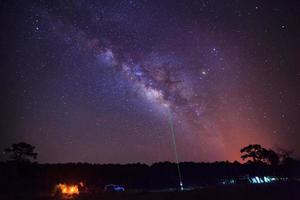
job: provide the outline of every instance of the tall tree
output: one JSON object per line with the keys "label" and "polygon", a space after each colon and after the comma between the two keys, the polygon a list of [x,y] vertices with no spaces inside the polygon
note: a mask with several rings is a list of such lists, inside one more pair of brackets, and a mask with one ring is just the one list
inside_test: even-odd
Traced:
{"label": "tall tree", "polygon": [[262,148],[262,160],[266,163],[270,164],[271,165],[278,165],[280,161],[279,157],[277,153],[271,149],[268,149],[268,150],[264,148]]}
{"label": "tall tree", "polygon": [[242,153],[241,157],[243,160],[250,159],[249,161],[252,162],[256,162],[254,163],[260,162],[272,165],[278,165],[280,160],[278,154],[274,151],[270,149],[266,149],[261,146],[262,145],[256,144],[251,144],[241,149],[240,152]]}
{"label": "tall tree", "polygon": [[36,160],[38,154],[35,152],[34,151],[35,147],[29,144],[24,142],[19,142],[21,143],[12,144],[11,147],[4,149],[4,153],[8,155],[9,159],[9,161],[20,162],[32,162],[32,159]]}
{"label": "tall tree", "polygon": [[261,145],[257,144],[250,144],[247,146],[242,148],[240,151],[243,155],[241,155],[241,158],[244,160],[251,158],[250,159],[249,161],[256,162],[258,162],[262,160],[262,156],[261,153],[262,149]]}
{"label": "tall tree", "polygon": [[279,159],[281,164],[285,164],[285,163],[290,161],[293,160],[295,160],[290,156],[293,154],[293,150],[288,150],[283,148],[277,147],[276,152],[278,152],[279,158],[281,159]]}

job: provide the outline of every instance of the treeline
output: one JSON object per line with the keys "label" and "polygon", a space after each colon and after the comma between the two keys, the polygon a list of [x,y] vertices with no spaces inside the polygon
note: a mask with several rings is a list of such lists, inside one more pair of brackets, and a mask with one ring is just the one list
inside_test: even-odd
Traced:
{"label": "treeline", "polygon": [[[179,178],[176,164],[168,162],[155,163],[151,165],[141,164],[140,163],[123,165],[115,164],[96,164],[80,163],[58,164],[39,164],[34,162],[38,155],[35,151],[35,147],[25,142],[21,142],[4,149],[4,152],[7,156],[7,161],[0,164],[0,192],[8,192],[13,193],[50,191],[57,183],[72,183],[77,184],[81,182],[85,183],[89,188],[97,188],[99,191],[104,185],[113,183],[125,186],[128,189],[152,189],[177,188],[179,184]],[[271,149],[267,149],[258,144],[250,144],[240,150],[241,154],[241,158],[247,162],[243,164],[236,162],[224,162],[204,163],[186,162],[180,163],[181,172],[183,183],[185,187],[196,187],[215,184],[221,179],[232,178],[236,178],[247,175],[252,176],[265,176],[296,177],[300,177],[300,162],[292,158],[290,151],[282,150],[276,152]]]}
{"label": "treeline", "polygon": [[[0,163],[0,184],[1,192],[23,192],[50,191],[56,183],[76,183],[83,182],[89,187],[94,187],[102,188],[106,184],[113,183],[122,185],[129,189],[157,189],[174,187],[178,187],[179,182],[176,163],[167,162],[155,163],[150,166],[145,164],[127,164],[123,165],[115,164],[97,164],[79,163],[57,164],[17,163],[15,162],[8,162],[4,163]],[[184,186],[189,186],[194,187],[215,184],[221,179],[225,178],[238,177],[246,175],[254,175],[296,177],[300,177],[300,161],[293,160],[282,165],[273,166],[262,163],[248,163],[242,164],[238,162],[222,162],[206,163],[184,162],[180,164]]]}

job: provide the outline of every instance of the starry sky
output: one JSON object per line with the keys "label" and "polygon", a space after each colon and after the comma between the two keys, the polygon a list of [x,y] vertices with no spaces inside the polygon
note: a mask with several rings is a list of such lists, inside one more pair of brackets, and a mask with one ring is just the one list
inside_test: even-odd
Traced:
{"label": "starry sky", "polygon": [[239,160],[241,147],[253,143],[258,143],[268,148],[282,148],[293,150],[296,157],[300,155],[300,19],[300,4],[298,0],[291,1],[265,0],[188,0],[184,1],[164,0],[141,0],[103,1],[81,0],[63,1],[59,0],[47,1],[0,1],[1,45],[0,49],[1,61],[1,129],[0,148],[3,149],[13,143],[25,141],[35,146],[38,153],[38,161],[43,163],[74,162],[109,163],[127,163],[142,162],[175,161],[168,118],[173,120],[179,157],[179,161],[196,161]]}

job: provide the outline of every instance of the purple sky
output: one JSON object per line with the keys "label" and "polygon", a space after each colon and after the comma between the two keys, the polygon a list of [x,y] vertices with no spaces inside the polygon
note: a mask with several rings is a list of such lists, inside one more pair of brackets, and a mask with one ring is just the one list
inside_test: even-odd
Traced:
{"label": "purple sky", "polygon": [[268,148],[282,148],[293,150],[296,157],[300,154],[300,121],[300,28],[299,1],[229,1],[225,0],[199,1],[148,1],[144,0],[118,1],[62,1],[1,1],[1,80],[1,129],[0,148],[3,149],[13,143],[24,141],[36,146],[39,162],[75,162],[114,163],[174,161],[171,135],[168,122],[168,113],[172,114],[180,161],[194,161],[239,160],[240,148],[251,143],[258,143]]}

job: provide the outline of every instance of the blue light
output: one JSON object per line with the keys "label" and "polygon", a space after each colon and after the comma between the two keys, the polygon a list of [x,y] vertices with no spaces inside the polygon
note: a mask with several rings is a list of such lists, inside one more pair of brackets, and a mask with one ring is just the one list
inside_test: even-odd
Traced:
{"label": "blue light", "polygon": [[261,183],[259,177],[255,176],[255,178],[258,184],[260,184]]}
{"label": "blue light", "polygon": [[259,177],[260,182],[263,183],[264,183],[263,179]]}
{"label": "blue light", "polygon": [[270,179],[268,177],[264,176],[263,179],[264,177],[264,182],[267,183],[271,182],[270,181]]}

